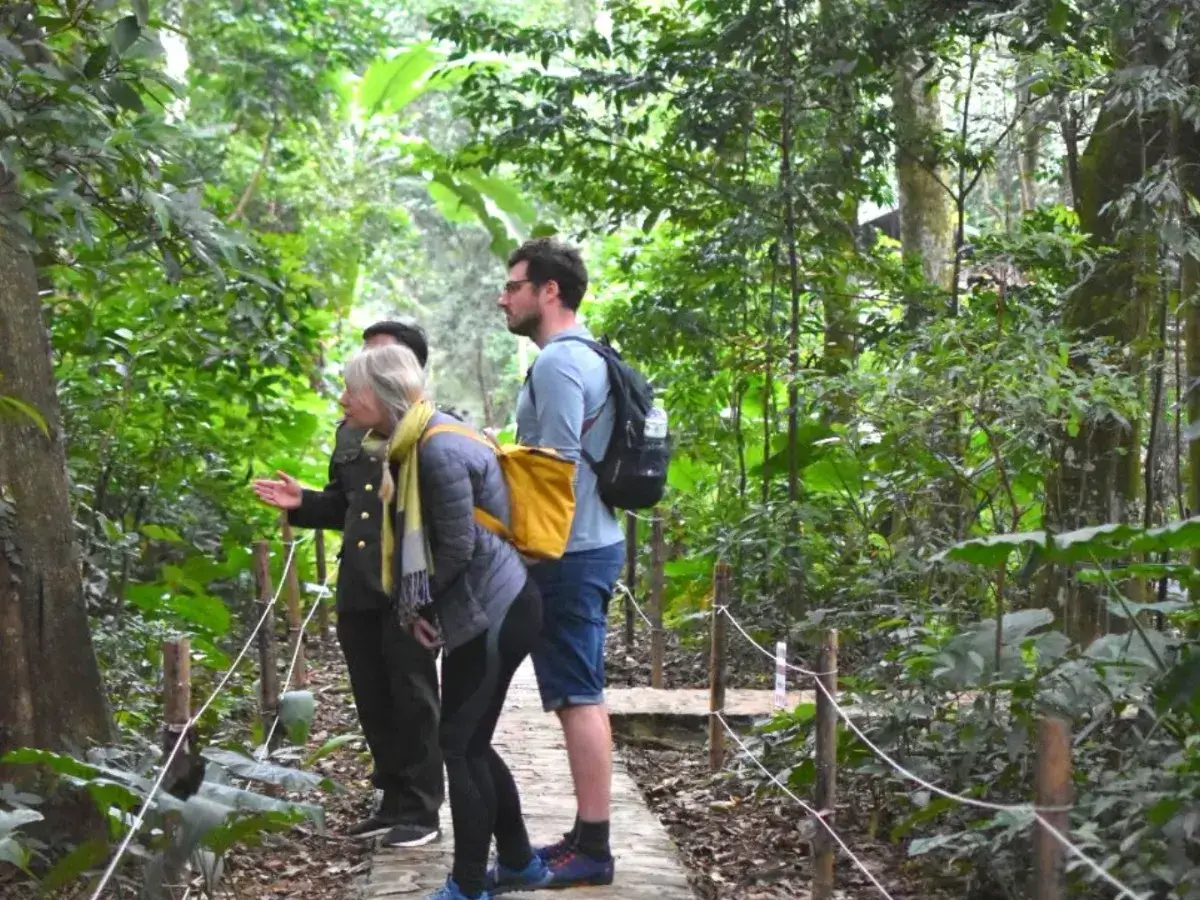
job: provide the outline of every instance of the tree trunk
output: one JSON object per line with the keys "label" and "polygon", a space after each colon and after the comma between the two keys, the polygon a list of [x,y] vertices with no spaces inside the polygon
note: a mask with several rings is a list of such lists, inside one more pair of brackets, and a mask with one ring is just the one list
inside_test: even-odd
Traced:
{"label": "tree trunk", "polygon": [[[0,391],[38,409],[52,435],[49,439],[32,419],[22,415],[0,415],[0,667],[4,684],[0,694],[0,754],[20,745],[80,752],[90,744],[110,738],[110,724],[105,695],[91,641],[68,494],[65,453],[48,336],[43,321],[33,259],[0,224]],[[0,204],[6,199],[0,184]]]}
{"label": "tree trunk", "polygon": [[[1077,203],[1082,231],[1092,235],[1096,246],[1115,246],[1115,253],[1101,253],[1095,270],[1070,296],[1064,309],[1063,323],[1078,341],[1108,338],[1113,344],[1107,362],[1142,383],[1144,347],[1152,299],[1157,295],[1157,245],[1148,228],[1117,220],[1112,210],[1117,200],[1166,154],[1166,122],[1143,122],[1134,110],[1111,103],[1101,111],[1085,152],[1079,157]],[[1109,413],[1091,417],[1081,423],[1077,434],[1064,440],[1058,464],[1047,480],[1045,515],[1047,528],[1056,531],[1130,519],[1139,496],[1141,424],[1136,417],[1127,422]],[[1109,621],[1103,592],[1090,585],[1074,584],[1068,592],[1063,613],[1067,635],[1084,646],[1108,631]],[[1076,351],[1071,364],[1078,370],[1089,372],[1093,359]]]}
{"label": "tree trunk", "polygon": [[[1200,361],[1200,297],[1196,294],[1200,285],[1200,260],[1190,254],[1184,256],[1182,263],[1181,294],[1185,318],[1187,385],[1186,401],[1189,429],[1193,433],[1200,425]],[[1200,440],[1192,439],[1188,445],[1187,451],[1189,480],[1188,489],[1188,515],[1193,516],[1200,514]],[[1190,599],[1193,604],[1200,602],[1200,590],[1193,586],[1190,590]],[[1191,561],[1193,566],[1200,566],[1200,548],[1192,550]]]}
{"label": "tree trunk", "polygon": [[[927,282],[947,292],[951,291],[954,257],[954,208],[946,170],[926,148],[934,145],[931,139],[941,133],[943,127],[936,75],[921,72],[919,61],[913,59],[899,66],[894,93],[894,106],[897,141],[897,173],[902,257],[907,264],[920,268]],[[906,323],[912,328],[933,311],[915,303],[907,310]]]}
{"label": "tree trunk", "polygon": [[1022,215],[1036,209],[1038,200],[1036,176],[1038,170],[1042,143],[1046,127],[1044,114],[1031,107],[1032,98],[1027,84],[1030,74],[1028,64],[1022,63],[1017,70],[1018,83],[1016,91],[1020,124],[1019,136],[1020,140],[1017,155],[1020,203]]}

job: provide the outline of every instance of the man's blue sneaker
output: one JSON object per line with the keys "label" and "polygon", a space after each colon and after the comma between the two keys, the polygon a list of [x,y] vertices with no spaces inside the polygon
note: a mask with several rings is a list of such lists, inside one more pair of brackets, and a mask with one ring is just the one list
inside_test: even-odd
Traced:
{"label": "man's blue sneaker", "polygon": [[553,861],[572,852],[576,844],[576,836],[573,830],[564,834],[562,839],[552,844],[535,849],[535,855],[548,864]]}
{"label": "man's blue sneaker", "polygon": [[613,859],[598,860],[573,849],[566,853],[547,863],[551,877],[545,888],[554,889],[587,886],[609,885],[613,883],[615,867]]}
{"label": "man's blue sneaker", "polygon": [[447,878],[446,884],[432,894],[428,895],[427,900],[491,900],[491,896],[486,889],[478,898],[469,898],[459,889],[452,876]]}
{"label": "man's blue sneaker", "polygon": [[485,888],[493,897],[512,892],[527,891],[549,886],[551,882],[551,873],[545,861],[536,854],[529,864],[522,870],[512,870],[503,866],[498,862],[488,870],[485,880]]}

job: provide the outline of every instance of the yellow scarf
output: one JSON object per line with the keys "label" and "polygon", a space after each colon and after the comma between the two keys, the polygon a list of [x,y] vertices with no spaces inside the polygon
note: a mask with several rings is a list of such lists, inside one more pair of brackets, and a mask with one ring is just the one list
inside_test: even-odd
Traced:
{"label": "yellow scarf", "polygon": [[[423,607],[430,603],[429,578],[433,570],[431,555],[422,521],[418,469],[419,441],[434,413],[433,404],[423,399],[411,406],[395,429],[387,444],[381,483],[381,498],[384,504],[382,527],[382,582],[386,593],[395,597],[401,622],[411,622]],[[396,548],[394,517],[403,508],[403,526],[400,538],[400,583],[398,591],[393,592]],[[399,463],[398,480],[393,482],[391,470],[392,463]],[[393,508],[393,496],[397,502]]]}

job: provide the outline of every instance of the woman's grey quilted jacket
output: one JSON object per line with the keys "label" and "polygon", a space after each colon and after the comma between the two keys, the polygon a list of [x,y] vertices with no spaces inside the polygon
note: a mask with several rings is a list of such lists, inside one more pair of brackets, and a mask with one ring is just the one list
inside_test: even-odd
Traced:
{"label": "woman's grey quilted jacket", "polygon": [[[524,563],[511,545],[475,522],[474,509],[477,505],[507,524],[510,520],[508,488],[495,454],[488,445],[461,434],[444,432],[431,436],[419,449],[419,479],[423,518],[430,542],[433,566],[430,587],[433,600],[432,611],[440,624],[447,653],[461,646],[501,620],[506,610],[523,588],[527,575]],[[439,413],[432,418],[429,428],[442,424],[462,424],[447,414]]]}

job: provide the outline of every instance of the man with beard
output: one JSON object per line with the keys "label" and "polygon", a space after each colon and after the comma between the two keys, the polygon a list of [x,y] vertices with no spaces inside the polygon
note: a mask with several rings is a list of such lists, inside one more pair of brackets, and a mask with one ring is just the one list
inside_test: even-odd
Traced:
{"label": "man with beard", "polygon": [[[349,837],[367,837],[384,833],[384,846],[415,847],[439,838],[439,814],[444,792],[438,733],[439,701],[435,654],[421,646],[408,628],[400,627],[381,581],[381,504],[378,493],[386,437],[342,424],[338,428],[326,487],[320,491],[305,490],[287,473],[277,473],[280,480],[257,480],[253,487],[262,501],[287,511],[289,522],[298,527],[339,530],[344,533],[337,587],[337,635],[345,657],[359,719],[374,762],[373,784],[383,792],[382,803],[372,815],[348,828]],[[422,366],[427,365],[428,345],[420,329],[400,322],[387,321],[374,324],[363,332],[364,348],[398,343],[411,349]]]}
{"label": "man with beard", "polygon": [[[579,250],[549,238],[526,242],[510,257],[508,278],[498,302],[511,332],[532,339],[541,350],[520,395],[517,410],[518,440],[525,445],[550,447],[576,462],[576,509],[567,550],[563,558],[530,565],[530,572],[542,594],[544,606],[543,641],[533,656],[543,707],[557,715],[563,728],[577,802],[577,821],[561,842],[538,850],[553,875],[548,888],[611,883],[615,872],[609,842],[612,766],[611,730],[604,695],[604,655],[607,607],[624,559],[624,535],[614,512],[601,500],[593,467],[606,455],[615,416],[605,360],[588,345],[595,339],[576,317],[587,287],[588,275]],[[502,890],[521,887],[520,875],[497,866],[492,873],[493,886]]]}

